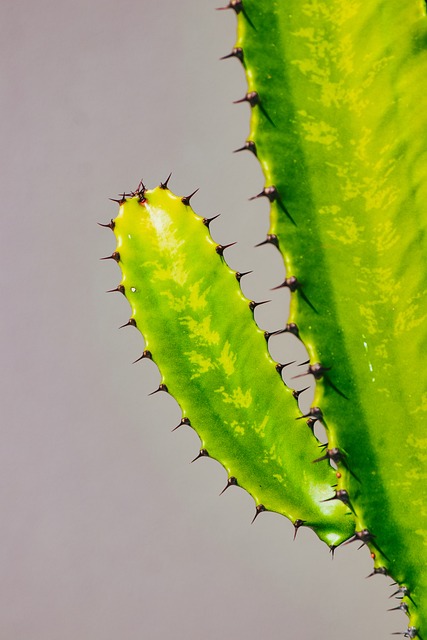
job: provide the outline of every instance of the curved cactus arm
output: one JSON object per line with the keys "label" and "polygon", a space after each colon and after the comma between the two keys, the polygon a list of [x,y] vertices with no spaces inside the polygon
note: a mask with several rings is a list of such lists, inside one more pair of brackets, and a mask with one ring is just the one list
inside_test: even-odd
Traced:
{"label": "curved cactus arm", "polygon": [[238,16],[238,37],[233,54],[244,62],[249,90],[244,99],[251,107],[250,135],[245,147],[257,154],[265,175],[265,189],[259,194],[271,200],[271,233],[277,237],[288,274],[284,284],[293,290],[289,322],[297,322],[313,366],[306,370],[319,379],[315,402],[322,408],[329,437],[328,453],[338,462],[340,474],[338,491],[346,491],[356,516],[356,539],[370,547],[377,573],[387,573],[403,587],[403,611],[409,608],[410,620],[406,635],[427,638],[427,442],[425,424],[427,405],[427,380],[424,359],[427,343],[427,156],[426,151],[427,129],[427,24],[425,3],[420,0],[391,1],[291,0],[280,2],[245,0],[230,4]]}
{"label": "curved cactus arm", "polygon": [[117,238],[117,247],[112,256],[122,268],[122,280],[117,290],[125,294],[133,311],[129,322],[143,333],[146,342],[143,356],[152,358],[159,367],[163,379],[158,390],[170,392],[182,408],[182,423],[193,425],[201,440],[200,457],[209,456],[221,462],[228,474],[228,484],[238,484],[252,495],[256,504],[255,516],[265,510],[275,511],[288,517],[296,527],[305,525],[314,529],[320,538],[333,548],[354,533],[353,517],[347,506],[338,500],[330,500],[336,480],[335,471],[329,466],[311,463],[319,454],[319,443],[304,422],[298,421],[299,411],[291,391],[284,386],[281,376],[282,365],[273,362],[268,353],[265,336],[253,319],[254,303],[244,298],[239,285],[240,275],[230,270],[224,261],[223,254],[226,248],[215,244],[208,233],[209,221],[196,215],[189,204],[189,198],[173,196],[165,184],[152,190],[140,189],[129,197],[122,197],[118,216],[110,224]]}

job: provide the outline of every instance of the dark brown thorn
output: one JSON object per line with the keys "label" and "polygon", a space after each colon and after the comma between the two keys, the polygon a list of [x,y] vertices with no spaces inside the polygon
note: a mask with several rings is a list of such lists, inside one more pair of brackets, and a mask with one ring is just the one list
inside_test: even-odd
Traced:
{"label": "dark brown thorn", "polygon": [[340,463],[343,459],[343,455],[341,451],[337,448],[330,448],[332,449],[327,449],[325,454],[321,457],[314,460],[313,459],[313,463],[316,463],[325,460],[331,460],[335,463]]}
{"label": "dark brown thorn", "polygon": [[233,58],[238,58],[242,63],[244,58],[243,49],[240,47],[234,47],[230,53],[226,55],[221,57],[220,60],[223,60]]}
{"label": "dark brown thorn", "polygon": [[386,568],[382,566],[380,567],[375,567],[372,572],[368,575],[367,574],[366,579],[370,578],[376,575],[381,575],[388,576],[388,572]]}
{"label": "dark brown thorn", "polygon": [[189,418],[185,417],[183,417],[178,425],[171,430],[173,432],[179,428],[184,425],[191,426],[191,423]]}
{"label": "dark brown thorn", "polygon": [[402,635],[405,637],[412,639],[416,638],[418,636],[418,632],[416,627],[412,626],[410,628],[409,626],[405,632],[395,632],[390,635]]}
{"label": "dark brown thorn", "polygon": [[234,476],[230,476],[227,481],[227,483],[223,490],[221,491],[219,495],[221,495],[231,486],[237,486],[238,484],[237,480]]}
{"label": "dark brown thorn", "polygon": [[242,0],[230,0],[229,4],[226,6],[217,8],[216,10],[224,10],[233,9],[238,15],[243,9],[243,4]]}
{"label": "dark brown thorn", "polygon": [[266,304],[270,302],[271,302],[271,300],[267,300],[259,302],[256,302],[252,300],[252,301],[249,302],[249,307],[251,311],[254,311],[258,306]]}
{"label": "dark brown thorn", "polygon": [[253,91],[246,93],[244,97],[241,99],[237,100],[232,103],[237,104],[238,104],[246,102],[250,103],[249,104],[252,108],[258,104],[259,104],[259,95],[256,91]]}
{"label": "dark brown thorn", "polygon": [[369,542],[371,542],[374,536],[366,529],[364,529],[360,531],[356,531],[354,535],[350,539],[343,543],[343,546],[347,545],[355,541],[361,541],[362,543],[358,549],[365,545]]}
{"label": "dark brown thorn", "polygon": [[312,365],[310,364],[308,369],[308,373],[312,375],[317,380],[321,379],[325,372],[330,370],[332,368],[324,366],[320,363],[316,363]]}
{"label": "dark brown thorn", "polygon": [[120,206],[126,202],[126,195],[127,194],[123,193],[121,198],[119,199],[109,198],[109,200],[115,202],[119,204]]}
{"label": "dark brown thorn", "polygon": [[259,515],[261,513],[266,511],[266,509],[263,504],[258,504],[256,507],[255,514],[251,522],[252,525],[256,519]]}
{"label": "dark brown thorn", "polygon": [[127,323],[124,324],[119,327],[119,329],[130,326],[134,327],[138,326],[136,325],[136,321],[134,318],[130,318]]}
{"label": "dark brown thorn", "polygon": [[142,179],[141,179],[138,184],[138,185],[136,189],[132,194],[134,196],[139,196],[140,198],[143,197],[146,188],[144,184]]}
{"label": "dark brown thorn", "polygon": [[192,463],[199,459],[200,458],[205,457],[209,457],[207,450],[202,448],[199,452],[198,455],[190,462]]}
{"label": "dark brown thorn", "polygon": [[217,245],[215,248],[217,254],[221,256],[223,256],[224,251],[228,248],[235,245],[237,243],[235,242],[225,245]]}
{"label": "dark brown thorn", "polygon": [[203,218],[202,222],[209,230],[210,224],[211,222],[218,218],[221,214],[218,214],[210,218]]}
{"label": "dark brown thorn", "polygon": [[110,256],[103,257],[99,259],[102,260],[109,260],[111,259],[117,262],[119,262],[120,258],[120,256],[119,252],[114,251]]}
{"label": "dark brown thorn", "polygon": [[277,372],[281,375],[282,372],[284,368],[290,365],[295,363],[297,361],[292,361],[285,364],[277,363],[275,366]]}
{"label": "dark brown thorn", "polygon": [[323,420],[323,415],[321,409],[318,407],[311,407],[309,413],[298,417],[295,419],[300,419],[307,418],[311,417],[321,421]]}
{"label": "dark brown thorn", "polygon": [[150,396],[155,394],[159,392],[168,392],[168,389],[166,384],[161,383],[158,388],[154,391],[148,394]]}
{"label": "dark brown thorn", "polygon": [[314,436],[314,428],[317,421],[317,419],[313,418],[308,418],[306,422],[307,426],[309,427],[313,434]]}
{"label": "dark brown thorn", "polygon": [[277,236],[274,234],[267,234],[266,239],[260,243],[256,244],[255,247],[256,248],[264,245],[271,244],[278,248],[279,246],[279,242]]}
{"label": "dark brown thorn", "polygon": [[298,326],[294,323],[287,323],[284,332],[288,332],[291,333],[297,337],[299,337],[299,331]]}
{"label": "dark brown thorn", "polygon": [[171,177],[172,173],[172,171],[168,176],[165,181],[160,183],[160,188],[165,190],[168,189],[168,183]]}
{"label": "dark brown thorn", "polygon": [[114,289],[106,291],[106,293],[117,292],[119,292],[125,295],[125,287],[122,285],[120,284]]}
{"label": "dark brown thorn", "polygon": [[290,292],[294,292],[302,286],[295,276],[291,276],[287,278],[285,278],[285,279],[281,284],[277,286],[272,288],[271,290],[277,290],[281,288],[289,288]]}
{"label": "dark brown thorn", "polygon": [[249,271],[245,272],[237,272],[236,271],[235,276],[238,282],[240,282],[242,277],[243,277],[252,273],[252,271]]}
{"label": "dark brown thorn", "polygon": [[181,200],[184,205],[189,206],[190,203],[190,199],[198,192],[199,188],[192,193],[188,196],[182,197]]}
{"label": "dark brown thorn", "polygon": [[233,151],[233,153],[237,153],[245,150],[249,150],[250,151],[257,157],[257,153],[255,141],[247,140],[243,146]]}
{"label": "dark brown thorn", "polygon": [[143,354],[132,363],[134,364],[142,360],[143,359],[147,359],[152,360],[152,355],[150,351],[146,350],[144,350]]}
{"label": "dark brown thorn", "polygon": [[107,228],[111,228],[109,229],[114,230],[115,226],[115,222],[112,218],[108,224],[98,223],[97,224],[102,227]]}
{"label": "dark brown thorn", "polygon": [[321,502],[326,502],[335,500],[339,500],[348,506],[350,503],[348,492],[344,489],[340,490],[336,490],[334,496],[333,496],[327,499],[321,500]]}
{"label": "dark brown thorn", "polygon": [[[396,607],[388,609],[387,611],[393,611],[400,610],[404,612],[406,614],[408,614],[409,610],[409,608],[407,604],[403,602],[401,604]],[[373,575],[372,573],[371,575]],[[368,577],[370,577],[369,575]]]}
{"label": "dark brown thorn", "polygon": [[278,192],[275,186],[271,185],[272,186],[265,187],[261,192],[254,196],[249,198],[250,201],[257,199],[261,197],[267,197],[270,202],[274,202],[278,197]]}
{"label": "dark brown thorn", "polygon": [[300,519],[296,519],[294,523],[293,522],[294,530],[293,540],[295,540],[298,532],[299,528],[304,525],[306,521]]}
{"label": "dark brown thorn", "polygon": [[402,597],[409,597],[409,589],[405,586],[400,586],[397,591],[396,591],[388,597],[391,598],[398,595],[398,594],[402,594]]}
{"label": "dark brown thorn", "polygon": [[298,401],[299,397],[302,393],[310,388],[311,387],[305,387],[305,388],[298,390],[293,390],[292,393],[293,397]]}

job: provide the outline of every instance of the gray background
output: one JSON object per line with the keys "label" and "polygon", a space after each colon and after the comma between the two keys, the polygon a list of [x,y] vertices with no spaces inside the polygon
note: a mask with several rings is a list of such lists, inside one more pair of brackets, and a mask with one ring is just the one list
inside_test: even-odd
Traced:
{"label": "gray background", "polygon": [[[171,186],[181,196],[201,187],[192,205],[200,215],[223,215],[211,228],[217,242],[240,241],[227,255],[233,268],[258,270],[245,284],[248,297],[263,300],[284,276],[279,258],[272,248],[251,249],[264,238],[269,223],[267,202],[246,200],[264,186],[260,169],[250,154],[231,154],[247,137],[249,107],[230,104],[245,93],[245,78],[238,61],[217,61],[234,46],[235,14],[213,11],[219,0],[111,1],[1,0],[1,56],[2,240],[1,409],[0,640],[234,639],[329,638],[387,638],[390,632],[406,628],[406,618],[399,613],[384,613],[390,603],[387,577],[363,578],[372,570],[368,552],[348,545],[337,552],[335,562],[310,530],[301,530],[294,543],[292,524],[275,514],[265,513],[250,527],[254,509],[252,498],[236,487],[217,497],[227,478],[224,470],[210,459],[188,464],[198,451],[199,439],[189,428],[170,433],[181,417],[174,399],[163,395],[147,396],[160,382],[159,372],[151,362],[130,365],[143,349],[141,334],[132,329],[116,330],[129,316],[126,300],[103,292],[119,283],[119,269],[114,263],[97,261],[115,248],[113,234],[95,225],[116,215],[117,208],[107,198],[135,187],[142,176],[151,188],[173,171]],[[259,309],[258,321],[265,328],[276,329],[284,324],[284,294],[279,292],[270,310]],[[277,271],[268,277],[266,263]]]}

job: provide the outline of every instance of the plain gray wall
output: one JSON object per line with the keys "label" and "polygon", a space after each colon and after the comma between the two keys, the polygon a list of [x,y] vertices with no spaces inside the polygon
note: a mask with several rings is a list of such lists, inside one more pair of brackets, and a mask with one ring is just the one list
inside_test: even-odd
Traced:
{"label": "plain gray wall", "polygon": [[[135,329],[116,330],[129,316],[126,300],[103,293],[119,283],[119,267],[97,260],[114,249],[114,235],[96,225],[115,216],[117,208],[107,199],[135,187],[141,177],[152,188],[172,170],[171,187],[182,196],[200,187],[192,205],[202,216],[223,215],[211,228],[217,242],[240,242],[226,254],[234,268],[258,270],[246,283],[248,297],[262,300],[283,277],[281,262],[271,247],[253,250],[269,228],[267,202],[246,200],[263,188],[262,172],[251,154],[231,154],[247,137],[249,117],[248,105],[231,105],[246,92],[244,74],[237,60],[218,62],[235,44],[234,12],[215,12],[218,0],[113,1],[109,0],[1,0],[1,39],[2,255],[2,350],[1,521],[0,640],[234,639],[247,640],[291,638],[341,640],[388,637],[389,632],[406,629],[406,618],[399,613],[387,613],[390,580],[381,577],[365,580],[372,567],[368,552],[348,545],[337,552],[335,562],[310,530],[301,530],[294,543],[292,524],[275,514],[266,513],[250,526],[254,510],[253,499],[236,487],[218,496],[226,481],[225,470],[209,459],[190,465],[199,448],[198,437],[188,428],[169,433],[181,417],[175,401],[164,395],[147,396],[159,383],[159,372],[151,362],[130,365],[143,349],[143,339]],[[285,317],[283,293],[277,293],[272,313],[260,309],[257,318],[266,328],[279,328]],[[277,273],[269,277],[264,264],[270,260]]]}

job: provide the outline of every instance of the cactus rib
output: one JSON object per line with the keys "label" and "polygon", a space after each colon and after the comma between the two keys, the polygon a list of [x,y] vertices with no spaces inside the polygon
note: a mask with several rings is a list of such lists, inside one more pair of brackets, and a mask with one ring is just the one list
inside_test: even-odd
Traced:
{"label": "cactus rib", "polygon": [[254,303],[243,296],[238,282],[242,274],[236,274],[226,265],[223,254],[226,247],[215,244],[209,233],[209,220],[196,215],[189,204],[189,197],[174,196],[165,183],[152,190],[140,189],[119,201],[119,213],[112,225],[117,241],[115,258],[122,270],[122,279],[117,289],[125,295],[132,309],[130,323],[141,331],[145,340],[145,350],[141,358],[150,357],[159,367],[162,378],[158,390],[171,393],[179,403],[183,415],[181,423],[193,426],[201,439],[200,451],[196,458],[208,456],[220,461],[227,471],[228,485],[237,484],[252,494],[256,504],[255,517],[267,510],[284,514],[297,527],[302,524],[312,528],[331,548],[340,544],[354,533],[354,522],[348,507],[340,501],[328,501],[336,480],[334,469],[326,465],[313,465],[312,460],[318,456],[318,442],[306,426],[295,421],[299,411],[291,392],[283,383],[280,373],[282,365],[273,362],[268,352],[264,335],[253,319]]}
{"label": "cactus rib", "polygon": [[284,284],[293,290],[289,322],[297,322],[311,360],[307,375],[319,371],[315,403],[322,408],[330,438],[324,464],[336,453],[340,476],[336,491],[345,491],[356,518],[357,530],[353,539],[369,546],[374,560],[374,573],[390,574],[403,589],[403,603],[409,616],[408,637],[427,637],[427,575],[426,442],[424,420],[427,409],[427,380],[423,357],[427,344],[427,233],[426,126],[427,24],[425,3],[420,0],[359,2],[290,0],[285,3],[244,0],[237,15],[239,33],[234,48],[240,50],[249,86],[244,100],[250,104],[251,122],[247,145],[253,146],[264,173],[266,186],[262,192],[272,202],[269,234],[277,238],[288,276]]}

